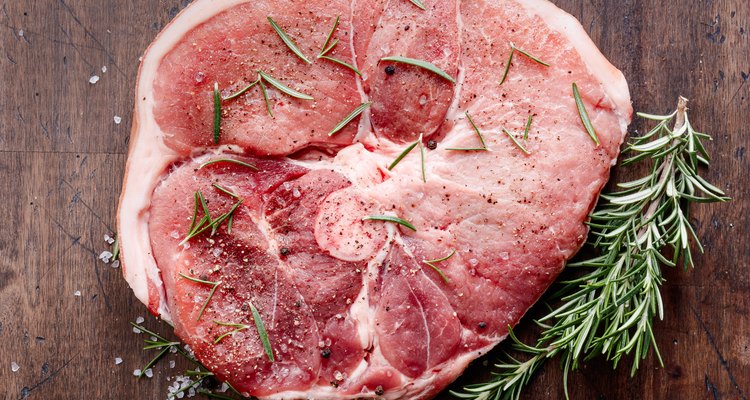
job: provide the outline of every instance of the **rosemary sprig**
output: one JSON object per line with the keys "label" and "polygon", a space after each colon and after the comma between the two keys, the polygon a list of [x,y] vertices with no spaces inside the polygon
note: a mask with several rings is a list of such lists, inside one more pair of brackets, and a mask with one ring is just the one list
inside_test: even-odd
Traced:
{"label": "rosemary sprig", "polygon": [[484,139],[482,134],[478,127],[473,120],[468,111],[466,110],[465,115],[467,118],[478,137],[482,146],[483,147],[469,148],[446,148],[446,150],[455,151],[484,151],[489,150]]}
{"label": "rosemary sprig", "polygon": [[[183,245],[193,238],[201,234],[211,228],[211,236],[215,235],[221,225],[225,221],[233,219],[233,214],[243,202],[243,199],[237,197],[237,202],[231,207],[229,211],[214,219],[211,216],[202,193],[200,190],[194,194],[194,212],[192,218],[190,227],[186,236],[178,245],[179,246]],[[202,209],[204,216],[198,221],[198,212],[199,204]],[[227,228],[229,232],[231,229]]]}
{"label": "rosemary sprig", "polygon": [[214,103],[214,112],[213,135],[214,144],[218,144],[220,139],[221,113],[222,99],[217,82],[215,82],[213,93]]}
{"label": "rosemary sprig", "polygon": [[448,74],[432,63],[422,60],[398,56],[383,57],[380,61],[387,61],[401,63],[418,67],[426,70],[433,73],[454,84],[456,83],[455,79]]}
{"label": "rosemary sprig", "polygon": [[266,354],[271,362],[275,362],[275,360],[273,352],[268,335],[263,322],[259,313],[256,307],[250,302],[249,304],[255,325],[263,346]]}
{"label": "rosemary sprig", "polygon": [[274,116],[272,112],[272,108],[269,99],[266,87],[262,79],[259,80],[259,85],[261,89],[261,92],[265,102],[268,114],[273,118]]}
{"label": "rosemary sprig", "polygon": [[180,276],[188,280],[193,282],[212,286],[208,296],[205,301],[202,307],[198,316],[197,321],[201,321],[200,320],[204,312],[218,287],[222,282],[218,281],[214,282],[200,279],[188,276],[182,273],[179,273]]}
{"label": "rosemary sprig", "polygon": [[517,52],[527,57],[533,61],[543,66],[548,67],[551,65],[547,63],[523,50],[518,48],[511,42],[510,45],[511,50],[507,61],[505,67],[503,75],[500,82],[500,85],[504,84],[507,79],[509,72],[510,67],[512,63],[515,53]]}
{"label": "rosemary sprig", "polygon": [[238,160],[227,158],[218,158],[205,162],[198,167],[198,170],[210,165],[218,163],[232,163],[246,167],[247,167],[256,171],[259,171],[259,168],[251,164]]}
{"label": "rosemary sprig", "polygon": [[309,64],[313,64],[302,52],[291,37],[272,19],[269,15],[267,18],[273,29],[292,52],[305,62]]}
{"label": "rosemary sprig", "polygon": [[514,137],[514,135],[510,133],[507,129],[503,128],[502,130],[511,140],[519,149],[527,155],[528,155],[532,154]]}
{"label": "rosemary sprig", "polygon": [[579,113],[580,118],[588,134],[597,146],[599,146],[600,142],[591,122],[580,94],[577,84],[573,82],[572,87],[574,99]]}
{"label": "rosemary sprig", "polygon": [[328,134],[329,137],[334,135],[346,126],[363,112],[373,103],[371,102],[366,102],[357,107],[331,130]]}
{"label": "rosemary sprig", "polygon": [[452,394],[464,399],[517,399],[532,374],[549,358],[560,355],[563,359],[564,385],[567,397],[567,375],[582,362],[596,356],[603,356],[615,366],[627,355],[633,355],[631,374],[635,373],[651,348],[662,363],[653,332],[653,322],[656,317],[662,319],[664,313],[660,289],[662,282],[662,268],[676,266],[681,258],[684,268],[694,268],[691,243],[703,250],[688,218],[688,205],[692,203],[729,201],[723,192],[700,177],[697,167],[708,164],[708,155],[701,140],[711,140],[708,135],[695,131],[688,120],[686,99],[680,98],[677,111],[667,116],[638,115],[658,123],[646,135],[635,137],[626,150],[631,156],[622,165],[648,160],[652,164],[649,174],[639,179],[619,184],[621,191],[604,196],[599,208],[591,214],[591,246],[599,252],[598,256],[568,264],[569,268],[580,271],[579,275],[570,280],[559,282],[560,288],[546,300],[557,302],[557,307],[537,322],[543,329],[535,347],[523,344],[509,331],[513,342],[510,347],[531,356],[524,361],[508,357],[496,366],[499,370],[489,382],[465,386],[462,392]]}
{"label": "rosemary sprig", "polygon": [[452,250],[450,254],[444,257],[438,259],[430,260],[423,260],[422,262],[429,266],[437,272],[446,284],[450,283],[448,279],[441,269],[435,264],[446,261],[453,257],[456,253],[456,250]]}
{"label": "rosemary sprig", "polygon": [[376,221],[382,221],[395,223],[403,226],[416,232],[417,230],[411,223],[405,220],[398,217],[391,216],[385,215],[372,215],[363,218],[363,221],[369,220]]}
{"label": "rosemary sprig", "polygon": [[221,335],[215,339],[214,344],[218,344],[221,340],[228,336],[233,334],[250,328],[250,326],[248,325],[233,323],[229,323],[217,321],[214,321],[214,323],[220,326],[231,327],[236,328],[232,330],[225,333]]}
{"label": "rosemary sprig", "polygon": [[423,4],[421,0],[410,0],[410,2],[422,10],[426,10],[426,8],[424,4]]}

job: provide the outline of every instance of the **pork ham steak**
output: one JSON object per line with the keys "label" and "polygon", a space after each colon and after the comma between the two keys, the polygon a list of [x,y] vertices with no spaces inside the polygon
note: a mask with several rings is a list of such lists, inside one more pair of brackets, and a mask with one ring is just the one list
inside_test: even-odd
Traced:
{"label": "pork ham steak", "polygon": [[[619,152],[632,113],[626,80],[601,54],[575,19],[545,0],[424,0],[425,11],[406,0],[293,1],[271,0],[197,0],[176,17],[153,42],[143,58],[137,84],[134,124],[118,219],[124,275],[138,297],[155,314],[174,325],[176,334],[194,349],[196,358],[242,393],[276,399],[430,398],[456,378],[467,365],[502,340],[586,240],[585,222]],[[214,87],[224,99],[258,80],[259,71],[314,100],[293,97],[266,78],[232,100],[222,100],[219,142],[214,141]],[[584,128],[570,87],[576,83],[600,142],[597,146]],[[456,82],[419,66],[382,59],[401,56],[432,63]],[[268,21],[271,16],[310,63],[293,53]],[[328,133],[362,103],[371,105],[331,137]],[[512,46],[544,61],[548,67],[517,51],[501,84]],[[323,57],[317,57],[338,17],[339,23],[328,42],[337,44]],[[379,219],[363,220],[372,215],[398,217],[415,228]],[[394,167],[392,162],[410,146],[414,148]],[[329,58],[349,63],[359,73]]]}

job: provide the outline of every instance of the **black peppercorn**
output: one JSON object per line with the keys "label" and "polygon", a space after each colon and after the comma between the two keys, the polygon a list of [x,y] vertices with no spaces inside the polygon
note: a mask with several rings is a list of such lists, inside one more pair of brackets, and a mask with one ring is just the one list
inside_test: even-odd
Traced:
{"label": "black peppercorn", "polygon": [[378,385],[375,390],[375,394],[378,396],[382,396],[384,394],[384,390],[382,386],[380,385]]}
{"label": "black peppercorn", "polygon": [[288,248],[284,247],[283,246],[280,250],[281,255],[283,256],[287,256],[290,252],[290,250]]}
{"label": "black peppercorn", "polygon": [[325,347],[321,352],[321,357],[325,359],[326,359],[330,358],[331,354],[331,352],[330,348]]}
{"label": "black peppercorn", "polygon": [[390,65],[385,68],[385,72],[387,75],[391,75],[395,74],[395,67],[391,65]]}
{"label": "black peppercorn", "polygon": [[478,325],[479,328],[482,329],[486,328],[487,326],[488,325],[484,322],[480,322]]}
{"label": "black peppercorn", "polygon": [[433,140],[429,140],[427,143],[427,148],[431,150],[435,150],[437,147],[437,142]]}

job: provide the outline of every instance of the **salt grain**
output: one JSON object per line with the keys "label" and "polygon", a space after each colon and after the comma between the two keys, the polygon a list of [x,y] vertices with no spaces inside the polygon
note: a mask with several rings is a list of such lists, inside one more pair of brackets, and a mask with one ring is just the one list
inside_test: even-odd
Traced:
{"label": "salt grain", "polygon": [[24,36],[24,32],[22,29],[18,31],[18,35],[19,37],[23,37]]}
{"label": "salt grain", "polygon": [[150,368],[146,370],[144,374],[149,378],[152,378],[153,376],[153,370]]}
{"label": "salt grain", "polygon": [[12,362],[11,365],[11,371],[15,373],[16,372],[20,369],[20,367],[16,362]]}
{"label": "salt grain", "polygon": [[133,329],[132,329],[134,333],[139,334],[143,332],[138,328],[134,327],[133,327]]}
{"label": "salt grain", "polygon": [[118,357],[116,357],[115,360],[115,364],[118,365],[122,363],[123,362],[122,358]]}
{"label": "salt grain", "polygon": [[107,251],[103,251],[99,256],[98,258],[104,262],[105,264],[109,263],[113,255],[111,252]]}
{"label": "salt grain", "polygon": [[169,367],[170,369],[174,369],[176,365],[176,362],[174,360],[170,360],[169,363]]}
{"label": "salt grain", "polygon": [[105,234],[104,237],[104,241],[109,244],[113,244],[114,242],[114,238],[113,238],[107,234]]}
{"label": "salt grain", "polygon": [[98,75],[94,75],[90,77],[89,82],[91,85],[96,84],[99,80],[100,79]]}
{"label": "salt grain", "polygon": [[101,73],[106,73],[108,69],[107,70],[107,66],[102,66],[101,71],[103,72]]}
{"label": "salt grain", "polygon": [[140,369],[136,369],[133,371],[133,375],[135,376],[139,376],[141,375],[141,371]]}
{"label": "salt grain", "polygon": [[115,115],[114,118],[114,123],[116,124],[120,124],[122,122],[122,118],[119,116]]}
{"label": "salt grain", "polygon": [[141,324],[146,321],[145,320],[142,316],[140,316],[136,318],[136,322],[137,324]]}
{"label": "salt grain", "polygon": [[82,295],[80,290],[78,290],[74,292],[74,296],[80,297]]}
{"label": "salt grain", "polygon": [[112,262],[111,267],[115,269],[119,268],[120,264],[120,261],[118,260],[116,260]]}

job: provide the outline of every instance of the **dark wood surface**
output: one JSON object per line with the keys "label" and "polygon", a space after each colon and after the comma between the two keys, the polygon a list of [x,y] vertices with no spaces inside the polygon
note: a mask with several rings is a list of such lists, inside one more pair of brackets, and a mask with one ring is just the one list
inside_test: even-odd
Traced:
{"label": "dark wood surface", "polygon": [[[115,270],[96,259],[107,247],[102,236],[114,230],[114,216],[125,161],[133,104],[133,90],[139,56],[158,32],[190,0],[4,0],[0,12],[0,219],[0,393],[7,399],[165,399],[168,378],[177,372],[162,363],[153,379],[136,380],[131,374],[153,355],[142,351],[140,338],[132,332],[127,322],[148,314]],[[570,386],[573,399],[746,399],[750,394],[750,252],[745,211],[749,209],[746,147],[750,133],[750,1],[739,0],[555,0],[558,5],[578,17],[600,48],[628,77],[636,110],[664,113],[674,108],[678,94],[691,98],[693,125],[715,136],[709,148],[715,159],[706,176],[726,189],[735,200],[730,204],[695,207],[692,219],[706,247],[706,254],[696,258],[696,270],[668,270],[663,292],[667,316],[655,328],[665,367],[650,357],[632,380],[627,365],[615,372],[602,362],[592,362],[571,376]],[[524,398],[562,398],[562,378],[558,363],[551,361],[533,381]],[[477,362],[461,381],[476,380],[488,370]],[[148,317],[147,325],[165,333],[168,329]],[[88,79],[95,74],[102,78],[93,86]],[[121,357],[125,362],[115,366],[114,357]],[[114,115],[122,116],[122,124],[115,124]],[[635,171],[617,171],[620,178]],[[21,369],[11,372],[12,361]]]}

